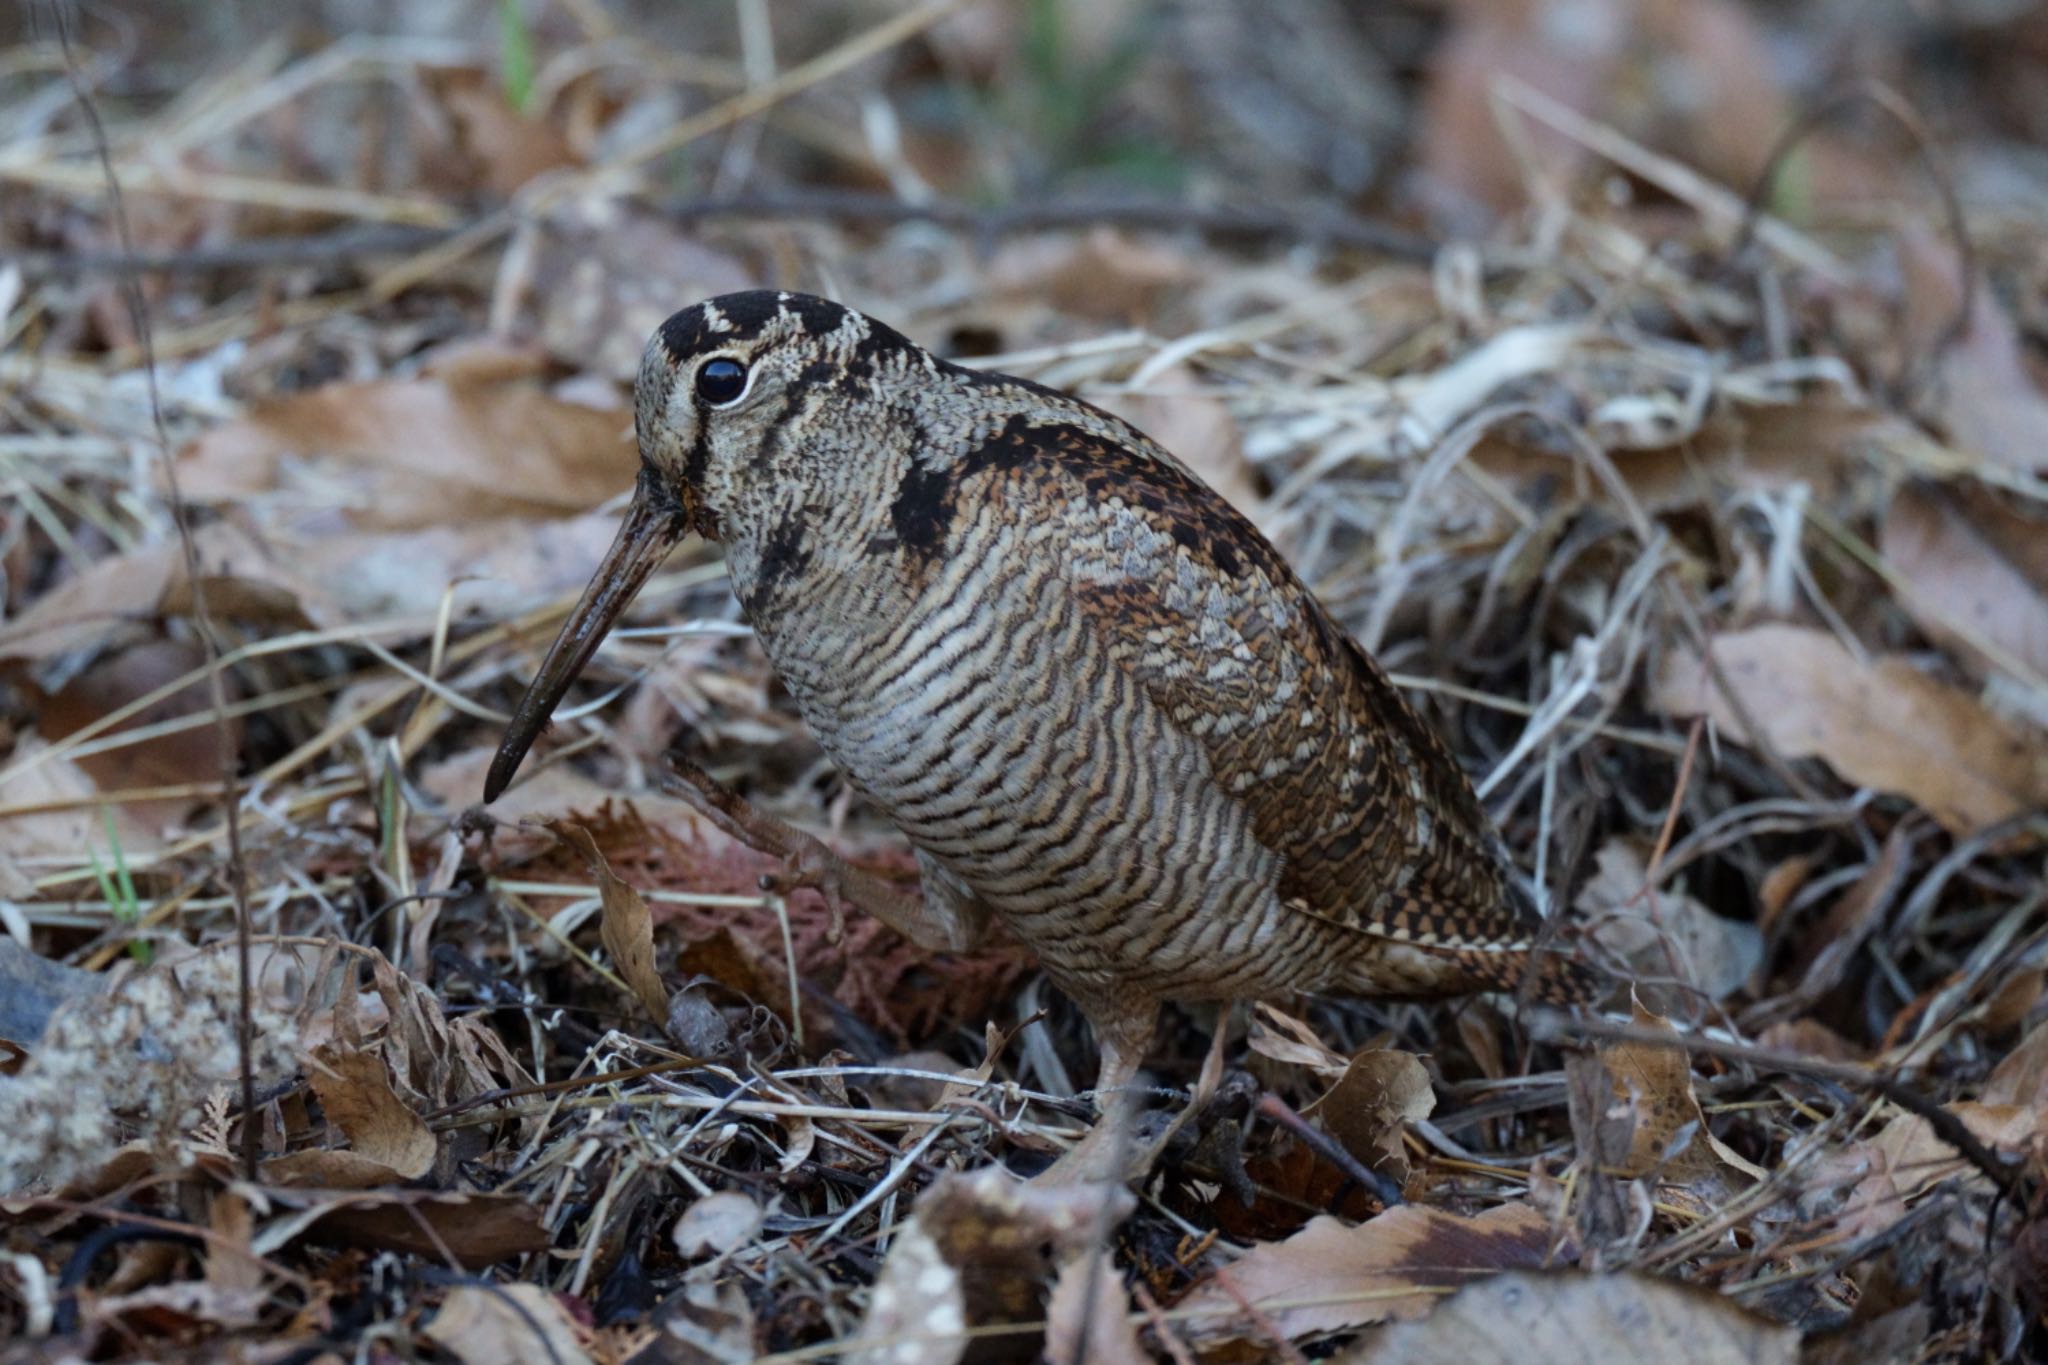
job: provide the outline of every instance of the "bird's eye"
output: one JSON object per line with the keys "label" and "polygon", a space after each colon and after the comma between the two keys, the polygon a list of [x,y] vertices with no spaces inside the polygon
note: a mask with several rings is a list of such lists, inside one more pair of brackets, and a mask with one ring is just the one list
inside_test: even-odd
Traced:
{"label": "bird's eye", "polygon": [[747,372],[745,367],[733,359],[720,357],[708,361],[698,369],[695,384],[698,395],[710,404],[722,406],[736,400],[746,388]]}

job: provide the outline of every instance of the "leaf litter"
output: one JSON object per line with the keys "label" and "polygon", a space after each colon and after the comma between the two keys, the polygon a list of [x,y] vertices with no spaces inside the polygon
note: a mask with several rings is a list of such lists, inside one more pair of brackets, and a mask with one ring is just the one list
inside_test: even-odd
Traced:
{"label": "leaf litter", "polygon": [[[2048,1056],[2042,923],[2048,771],[2041,234],[1977,147],[1932,169],[1969,178],[1970,247],[1945,239],[1901,142],[1846,121],[1813,125],[1750,233],[1741,195],[1803,93],[1762,52],[1818,52],[1801,15],[1600,0],[1571,55],[1536,6],[1436,16],[1440,40],[1360,83],[1347,119],[1422,122],[1403,189],[1287,132],[1228,23],[1162,26],[1142,61],[1046,99],[1005,20],[913,10],[867,34],[794,12],[716,57],[583,4],[507,32],[503,69],[439,38],[295,37],[175,79],[96,86],[145,279],[166,443],[194,519],[201,580],[187,575],[162,477],[136,325],[101,254],[119,250],[60,62],[17,48],[0,227],[0,463],[8,474],[0,629],[0,1107],[0,1337],[99,1357],[368,1348],[370,1323],[409,1353],[520,1360],[1870,1359],[2038,1353]],[[691,541],[654,580],[503,802],[474,808],[499,722],[603,550],[634,467],[629,388],[647,332],[685,301],[762,282],[837,294],[952,355],[1072,389],[1152,430],[1271,534],[1447,736],[1580,953],[1628,978],[1596,1014],[1559,1024],[1498,997],[1443,1005],[1305,1000],[1169,1019],[1140,1130],[1165,1136],[1135,1189],[1022,1184],[1092,1123],[1090,1040],[1014,943],[933,956],[802,889],[660,785],[672,750],[892,885],[915,886],[908,852],[818,754],[735,614],[714,547]],[[1183,156],[1247,202],[1291,206],[1257,233],[1185,203],[1124,222],[1092,138],[1117,127],[1122,169]],[[1434,254],[1363,248],[1313,226],[1332,183],[1375,211],[1433,212]],[[1341,7],[1295,6],[1259,40],[1320,56],[1372,50]],[[230,859],[200,600],[222,643],[243,852]],[[256,1118],[240,1114],[234,889],[251,903]],[[945,123],[962,79],[1012,111],[1102,105],[991,139]],[[2042,29],[2018,13],[1969,20],[2013,41],[1957,48],[1992,77]],[[1216,103],[1197,146],[1166,112],[1191,87]],[[954,209],[999,184],[1040,217]],[[174,44],[142,44],[135,70],[178,70]],[[1103,5],[1087,30],[1105,43],[1137,8]]]}

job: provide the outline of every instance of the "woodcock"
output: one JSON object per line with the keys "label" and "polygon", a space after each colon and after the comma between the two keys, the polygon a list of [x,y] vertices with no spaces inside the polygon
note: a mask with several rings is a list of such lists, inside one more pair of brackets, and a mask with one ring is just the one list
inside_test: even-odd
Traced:
{"label": "woodcock", "polygon": [[[1161,1000],[1241,1000],[1309,992],[1420,997],[1516,987],[1532,969],[1540,923],[1462,771],[1440,741],[1246,518],[1132,425],[1057,390],[948,363],[865,315],[814,296],[763,291],[724,295],[674,314],[648,344],[636,384],[639,483],[617,540],[523,698],[488,777],[486,800],[501,793],[557,702],[649,573],[690,529],[724,544],[732,587],[770,661],[830,758],[916,847],[923,907],[895,926],[926,947],[964,948],[998,916],[1096,1025],[1103,1059],[1098,1092],[1129,1083],[1149,1047]],[[1541,998],[1574,998],[1579,972],[1547,956],[1532,986]]]}

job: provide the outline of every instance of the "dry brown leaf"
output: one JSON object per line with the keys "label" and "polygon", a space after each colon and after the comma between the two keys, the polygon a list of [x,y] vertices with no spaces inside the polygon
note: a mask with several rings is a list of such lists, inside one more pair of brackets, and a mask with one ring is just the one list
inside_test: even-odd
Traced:
{"label": "dry brown leaf", "polygon": [[[1608,1077],[1615,1105],[1625,1110],[1632,1125],[1630,1145],[1624,1161],[1612,1174],[1633,1178],[1655,1175],[1661,1182],[1709,1199],[1728,1188],[1735,1172],[1754,1180],[1765,1178],[1765,1173],[1721,1144],[1709,1130],[1693,1089],[1689,1055],[1681,1048],[1620,1041],[1600,1047],[1597,1056]],[[1635,1024],[1677,1036],[1668,1021],[1644,1008],[1639,1000],[1632,1004]]]}
{"label": "dry brown leaf", "polygon": [[1539,1268],[1550,1262],[1554,1236],[1549,1220],[1527,1204],[1503,1205],[1471,1218],[1407,1203],[1354,1226],[1320,1215],[1286,1241],[1259,1245],[1186,1296],[1177,1308],[1191,1314],[1189,1334],[1211,1342],[1237,1338],[1264,1340],[1241,1307],[1248,1302],[1290,1339],[1424,1314],[1444,1290],[1467,1283],[1476,1275],[1502,1270]]}
{"label": "dry brown leaf", "polygon": [[911,1224],[896,1240],[877,1278],[857,1341],[844,1355],[850,1365],[956,1365],[968,1344],[961,1332],[970,1325],[1040,1320],[1044,1281],[1058,1262],[1083,1257],[1127,1216],[1135,1201],[1126,1189],[1113,1185],[1042,1186],[1022,1183],[999,1166],[940,1178],[920,1196]]}
{"label": "dry brown leaf", "polygon": [[1692,1365],[1792,1365],[1800,1359],[1800,1331],[1755,1315],[1731,1299],[1705,1289],[1641,1274],[1533,1273],[1517,1271],[1462,1288],[1421,1320],[1395,1324],[1335,1360],[1345,1365],[1394,1365],[1409,1362],[1459,1361],[1469,1365],[1582,1365],[1586,1361],[1683,1360]]}
{"label": "dry brown leaf", "polygon": [[257,1251],[266,1254],[303,1235],[322,1243],[398,1252],[429,1258],[439,1265],[451,1253],[464,1268],[479,1269],[504,1259],[545,1251],[553,1242],[540,1208],[518,1197],[478,1193],[441,1193],[417,1190],[373,1190],[333,1193],[311,1190],[273,1188],[266,1193],[284,1207],[306,1209],[309,1217],[287,1221],[277,1234],[268,1229],[256,1239]]}
{"label": "dry brown leaf", "polygon": [[483,1285],[459,1285],[449,1290],[437,1315],[421,1329],[422,1334],[462,1361],[482,1365],[586,1365],[591,1359],[580,1343],[580,1332],[555,1295],[535,1283],[514,1282]]}
{"label": "dry brown leaf", "polygon": [[754,1313],[741,1277],[727,1277],[713,1281],[704,1275],[693,1275],[650,1313],[647,1325],[681,1345],[682,1350],[658,1345],[631,1357],[635,1361],[687,1362],[691,1365],[722,1365],[752,1360],[758,1353]]}
{"label": "dry brown leaf", "polygon": [[[1691,896],[1669,889],[1646,893],[1647,859],[1642,842],[1617,836],[1597,850],[1595,874],[1578,891],[1573,906],[1588,921],[1592,938],[1644,977],[1676,977],[1711,1000],[1721,1000],[1741,987],[1763,959],[1764,944],[1758,927],[1716,915]],[[1687,994],[1649,982],[1639,988],[1667,1010],[1687,1004]]]}
{"label": "dry brown leaf", "polygon": [[247,1200],[239,1191],[223,1190],[215,1194],[208,1211],[212,1234],[207,1243],[205,1275],[207,1284],[218,1291],[233,1295],[254,1295],[261,1289],[266,1277],[264,1266],[251,1249],[254,1216]]}
{"label": "dry brown leaf", "polygon": [[[2018,331],[1989,287],[1978,287],[1964,332],[1938,358],[1940,416],[1953,444],[1996,465],[2029,472],[2048,468],[2048,396],[2035,384]],[[1946,324],[1960,306],[1961,289],[1954,249],[1919,224],[1900,231],[1901,255],[1914,322],[1921,331]]]}
{"label": "dry brown leaf", "polygon": [[[161,639],[138,643],[98,659],[46,702],[39,721],[42,733],[53,741],[63,739],[182,678],[200,675],[99,735],[112,736],[201,714],[212,716],[213,692],[204,678],[205,652],[193,642]],[[103,790],[219,781],[222,773],[220,729],[210,718],[209,723],[153,736],[114,750],[81,756],[77,762]],[[137,816],[168,823],[176,820],[205,797],[136,805]],[[230,753],[240,753],[243,728],[239,715],[226,718]],[[231,672],[220,679],[227,704],[241,701],[241,687]]]}
{"label": "dry brown leaf", "polygon": [[[103,559],[36,599],[33,605],[0,628],[0,658],[39,661],[102,643],[144,625],[153,625],[159,615],[183,616],[191,610],[192,594],[179,544],[169,540]],[[238,525],[222,520],[194,533],[205,576],[208,611],[217,617],[291,628],[330,621],[335,617],[313,576],[300,572],[270,546]]]}
{"label": "dry brown leaf", "polygon": [[[1935,1132],[1924,1117],[1903,1112],[1894,1116],[1870,1141],[1880,1157],[1879,1178],[1888,1182],[1902,1200],[1911,1200],[1954,1176],[1972,1173],[1972,1179],[1988,1191],[1990,1181]],[[1962,1102],[1944,1106],[1975,1136],[1988,1147],[2010,1154],[2021,1152],[2048,1129],[2048,1116],[2029,1105]]]}
{"label": "dry brown leaf", "polygon": [[187,498],[228,503],[260,495],[287,506],[302,505],[316,524],[332,525],[338,509],[349,528],[403,530],[497,518],[529,518],[584,512],[630,486],[636,464],[629,411],[564,402],[527,379],[451,377],[331,385],[254,405],[245,416],[207,432],[179,453],[179,475]]}
{"label": "dry brown leaf", "polygon": [[34,894],[34,872],[22,861],[61,858],[71,862],[90,850],[111,870],[115,865],[105,822],[110,819],[123,856],[130,859],[154,853],[164,845],[158,825],[140,819],[131,808],[93,805],[100,789],[80,764],[51,754],[49,744],[33,735],[20,739],[11,755],[0,784],[6,804],[28,806],[46,803],[59,807],[0,818],[0,893],[27,898]]}
{"label": "dry brown leaf", "polygon": [[456,607],[502,619],[578,591],[594,572],[617,529],[617,518],[605,512],[545,521],[514,519],[467,519],[449,525],[403,531],[306,535],[285,533],[278,538],[300,572],[319,578],[342,619],[363,620],[397,616],[431,617],[452,585],[457,585]]}
{"label": "dry brown leaf", "polygon": [[1142,1346],[1130,1317],[1131,1301],[1119,1270],[1106,1253],[1071,1257],[1059,1270],[1046,1305],[1046,1344],[1042,1356],[1047,1365],[1149,1365],[1153,1358]]}
{"label": "dry brown leaf", "polygon": [[578,159],[562,136],[545,123],[513,109],[501,80],[480,69],[445,68],[428,72],[428,85],[453,120],[461,143],[473,161],[479,183],[493,198],[506,199],[536,176],[558,168],[578,164]]}
{"label": "dry brown leaf", "polygon": [[547,828],[582,853],[599,888],[602,905],[600,937],[623,979],[655,1021],[667,1021],[670,997],[655,964],[651,917],[640,893],[615,875],[586,827],[565,821],[550,823]]}
{"label": "dry brown leaf", "polygon": [[286,1188],[340,1190],[374,1189],[399,1183],[405,1178],[383,1162],[349,1149],[310,1149],[265,1159],[259,1171],[266,1185]]}
{"label": "dry brown leaf", "polygon": [[1984,493],[1909,484],[1896,494],[1882,524],[1880,549],[1909,585],[1900,600],[1930,638],[1967,659],[1982,674],[1996,666],[1965,635],[1986,641],[2040,676],[2048,676],[2048,533],[2048,522],[2031,518]]}
{"label": "dry brown leaf", "polygon": [[1354,1054],[1337,1083],[1306,1112],[1320,1118],[1324,1126],[1352,1155],[1399,1186],[1406,1184],[1410,1165],[1402,1138],[1406,1124],[1429,1117],[1436,1101],[1427,1071],[1415,1054],[1389,1049],[1366,1049]]}
{"label": "dry brown leaf", "polygon": [[2032,1027],[2017,1046],[2000,1061],[1984,1085],[1981,1101],[1990,1105],[2015,1105],[2028,1107],[2039,1113],[2048,1114],[2048,1021],[2041,1021]]}
{"label": "dry brown leaf", "polygon": [[330,1120],[348,1139],[350,1148],[365,1158],[385,1165],[405,1180],[418,1179],[431,1169],[438,1148],[434,1137],[420,1117],[398,1097],[391,1085],[382,1053],[376,1049],[357,1050],[338,1042],[316,1049],[308,1079]]}
{"label": "dry brown leaf", "polygon": [[[2048,805],[2048,747],[2040,733],[2005,721],[1969,694],[1929,678],[1899,658],[1862,662],[1825,631],[1771,623],[1714,637],[1710,648],[1730,686],[1777,752],[1789,758],[1822,757],[1850,782],[1910,797],[1955,833],[1971,833],[2016,814]],[[1680,648],[1668,655],[1654,683],[1652,702],[1657,709],[1676,716],[1708,715],[1734,740],[1748,732],[1696,652]]]}
{"label": "dry brown leaf", "polygon": [[1060,233],[1013,240],[1002,246],[991,260],[984,278],[988,294],[1021,296],[1048,303],[1062,313],[1124,325],[1151,312],[1162,292],[1187,282],[1201,270],[1200,262],[1175,246],[1158,238],[1134,236],[1109,226],[1098,226],[1083,234]]}
{"label": "dry brown leaf", "polygon": [[1304,1066],[1326,1076],[1341,1076],[1348,1066],[1350,1059],[1333,1051],[1320,1041],[1306,1023],[1264,1002],[1254,1005],[1247,1046],[1251,1051],[1284,1063]]}

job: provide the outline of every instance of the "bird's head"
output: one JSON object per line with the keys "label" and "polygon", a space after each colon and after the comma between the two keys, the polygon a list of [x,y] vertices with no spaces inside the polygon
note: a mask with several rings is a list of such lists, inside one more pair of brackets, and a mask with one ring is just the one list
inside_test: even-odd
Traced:
{"label": "bird's head", "polygon": [[804,455],[847,440],[846,401],[873,395],[889,373],[933,361],[920,349],[865,315],[821,298],[775,291],[751,291],[712,298],[675,314],[659,328],[646,347],[635,387],[635,416],[641,467],[631,503],[610,550],[558,635],[516,710],[486,779],[484,796],[490,802],[502,792],[560,700],[636,593],[679,540],[692,529],[715,539],[744,486],[792,452]]}

